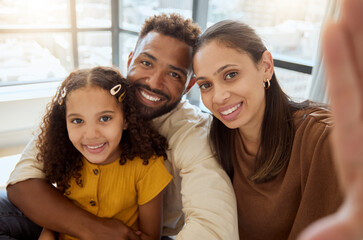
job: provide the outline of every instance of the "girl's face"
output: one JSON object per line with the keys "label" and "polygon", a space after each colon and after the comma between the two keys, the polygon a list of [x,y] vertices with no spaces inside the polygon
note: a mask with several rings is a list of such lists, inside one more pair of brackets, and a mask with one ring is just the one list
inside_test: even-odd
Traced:
{"label": "girl's face", "polygon": [[[236,50],[216,41],[212,40],[201,47],[195,55],[193,61],[194,71],[196,75],[196,82],[200,88],[202,100],[204,104],[212,113],[217,118],[224,123],[230,129],[238,128],[242,130],[246,128],[259,128],[262,122],[265,106],[265,90],[263,84],[266,78],[271,79],[272,74],[271,70],[272,60],[270,53],[266,51],[263,55],[261,62],[256,66],[249,55]],[[264,61],[269,58],[271,62]]]}
{"label": "girl's face", "polygon": [[107,164],[117,160],[120,156],[120,151],[119,144],[121,140],[123,131],[127,127],[121,106],[109,92],[99,87],[92,86],[88,86],[73,91],[67,96],[66,105],[66,121],[68,133],[70,140],[77,150],[90,162],[96,164]]}

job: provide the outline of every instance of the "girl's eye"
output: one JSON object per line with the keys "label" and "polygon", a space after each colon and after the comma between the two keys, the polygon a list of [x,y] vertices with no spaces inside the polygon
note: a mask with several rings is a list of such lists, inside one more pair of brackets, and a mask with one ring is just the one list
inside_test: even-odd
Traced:
{"label": "girl's eye", "polygon": [[201,90],[205,90],[211,87],[211,83],[203,83],[199,85],[199,87]]}
{"label": "girl's eye", "polygon": [[146,66],[151,66],[151,63],[147,61],[141,61],[142,64]]}
{"label": "girl's eye", "polygon": [[71,122],[75,124],[79,124],[83,123],[83,120],[81,119],[73,119]]}
{"label": "girl's eye", "polygon": [[235,76],[239,74],[236,72],[230,72],[232,73],[228,73],[226,76],[226,79],[231,79],[235,77]]}
{"label": "girl's eye", "polygon": [[107,116],[102,116],[100,119],[101,122],[106,122],[111,120],[111,117]]}

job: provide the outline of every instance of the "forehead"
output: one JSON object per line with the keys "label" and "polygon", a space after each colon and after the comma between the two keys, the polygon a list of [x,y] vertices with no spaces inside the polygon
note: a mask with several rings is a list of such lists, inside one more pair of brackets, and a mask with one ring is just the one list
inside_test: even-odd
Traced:
{"label": "forehead", "polygon": [[86,111],[90,111],[94,109],[110,108],[111,109],[118,109],[119,107],[115,98],[115,97],[110,94],[110,92],[100,87],[94,86],[87,86],[75,90],[70,92],[67,97],[66,102],[67,110],[72,109],[83,109]]}
{"label": "forehead", "polygon": [[155,57],[157,61],[163,62],[169,65],[185,69],[186,70],[190,67],[191,63],[192,50],[191,46],[180,40],[157,32],[151,31],[141,40],[135,50],[134,57],[140,56],[140,54],[147,53]]}
{"label": "forehead", "polygon": [[195,54],[193,59],[193,63],[194,65],[207,63],[214,62],[234,61],[239,62],[242,60],[247,61],[253,61],[249,54],[246,52],[215,40],[209,42],[205,44],[200,48],[198,50]]}

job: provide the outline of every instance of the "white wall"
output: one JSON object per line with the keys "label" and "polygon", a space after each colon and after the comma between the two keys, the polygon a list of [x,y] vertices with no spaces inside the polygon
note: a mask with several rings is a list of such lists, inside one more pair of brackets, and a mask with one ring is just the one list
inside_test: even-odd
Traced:
{"label": "white wall", "polygon": [[20,153],[22,149],[31,138],[33,134],[38,128],[47,105],[55,91],[54,87],[51,88],[33,91],[35,90],[23,90],[28,94],[17,93],[15,97],[7,92],[0,92],[0,157]]}

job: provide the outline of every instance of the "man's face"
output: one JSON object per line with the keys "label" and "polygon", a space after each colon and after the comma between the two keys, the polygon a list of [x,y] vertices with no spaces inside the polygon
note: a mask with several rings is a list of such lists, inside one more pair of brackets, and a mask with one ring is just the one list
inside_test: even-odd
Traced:
{"label": "man's face", "polygon": [[191,72],[191,54],[192,50],[190,46],[179,40],[153,31],[150,32],[141,40],[134,53],[130,54],[128,64],[128,72],[127,76],[128,80],[134,83],[134,87],[136,94],[136,101],[139,105],[139,109],[145,118],[152,119],[162,115],[170,111],[177,106],[181,99],[187,82],[188,76]]}

